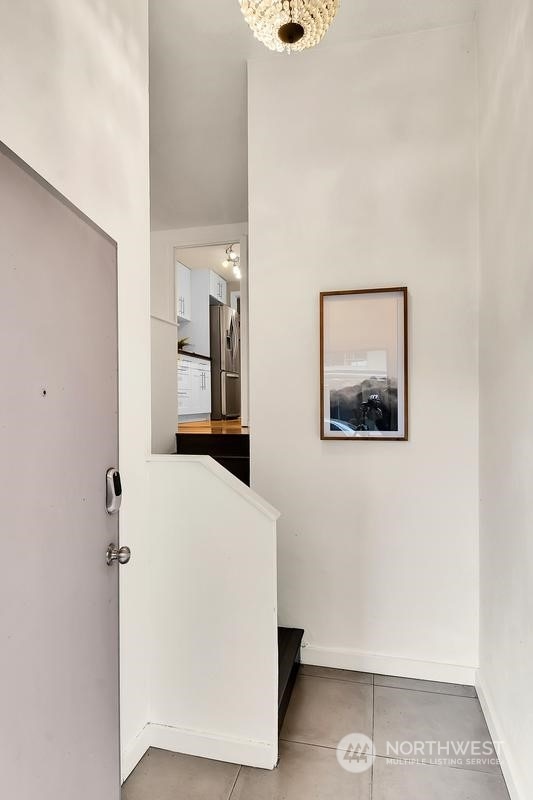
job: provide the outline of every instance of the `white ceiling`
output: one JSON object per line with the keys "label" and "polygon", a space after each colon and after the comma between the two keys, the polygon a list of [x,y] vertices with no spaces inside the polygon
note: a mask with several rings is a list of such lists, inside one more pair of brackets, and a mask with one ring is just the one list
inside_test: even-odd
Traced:
{"label": "white ceiling", "polygon": [[226,244],[180,248],[175,248],[175,258],[180,262],[191,269],[211,269],[228,281],[236,281],[231,268],[224,267],[222,263],[226,258],[226,249],[229,244],[233,244],[233,250],[240,256],[240,243],[229,242]]}
{"label": "white ceiling", "polygon": [[[272,53],[254,39],[241,14],[238,0],[150,0],[151,182],[152,228],[157,230],[242,222],[247,220],[246,60],[251,57],[288,58],[285,54]],[[337,17],[320,48],[343,42],[465,22],[473,20],[478,0],[342,0]]]}

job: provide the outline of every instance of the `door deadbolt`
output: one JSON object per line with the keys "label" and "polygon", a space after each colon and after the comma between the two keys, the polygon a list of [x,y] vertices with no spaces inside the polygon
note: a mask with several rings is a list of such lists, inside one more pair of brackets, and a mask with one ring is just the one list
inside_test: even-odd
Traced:
{"label": "door deadbolt", "polygon": [[121,565],[127,564],[130,560],[131,556],[131,552],[129,548],[125,546],[119,548],[115,543],[111,543],[108,548],[106,555],[106,562],[108,566],[114,564],[112,563],[117,562]]}
{"label": "door deadbolt", "polygon": [[106,512],[111,515],[118,513],[121,504],[122,492],[121,480],[119,471],[115,468],[109,468],[106,473]]}

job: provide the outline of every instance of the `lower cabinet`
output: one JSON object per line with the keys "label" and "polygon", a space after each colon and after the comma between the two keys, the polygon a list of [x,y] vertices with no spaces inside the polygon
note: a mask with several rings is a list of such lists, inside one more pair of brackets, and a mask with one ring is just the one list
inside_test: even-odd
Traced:
{"label": "lower cabinet", "polygon": [[192,402],[192,385],[191,366],[189,361],[181,357],[178,357],[177,364],[177,387],[178,409],[178,415],[184,415],[192,413],[190,410]]}
{"label": "lower cabinet", "polygon": [[180,416],[189,415],[209,414],[211,410],[211,367],[208,361],[188,356],[179,356],[177,364],[178,413]]}

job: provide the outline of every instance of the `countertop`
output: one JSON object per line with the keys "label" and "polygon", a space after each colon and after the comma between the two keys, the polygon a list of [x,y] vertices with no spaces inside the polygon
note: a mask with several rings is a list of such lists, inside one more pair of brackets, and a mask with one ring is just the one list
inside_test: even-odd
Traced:
{"label": "countertop", "polygon": [[200,359],[208,361],[211,361],[211,357],[203,355],[188,351],[189,350],[178,349],[178,354],[181,355],[186,355],[191,357]]}

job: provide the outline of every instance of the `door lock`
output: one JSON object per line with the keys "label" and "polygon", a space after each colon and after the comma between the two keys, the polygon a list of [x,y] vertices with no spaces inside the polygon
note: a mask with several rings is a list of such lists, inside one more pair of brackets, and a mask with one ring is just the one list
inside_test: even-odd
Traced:
{"label": "door lock", "polygon": [[116,468],[109,468],[106,473],[106,510],[108,514],[116,514],[120,508],[122,496],[122,490],[120,474]]}
{"label": "door lock", "polygon": [[129,548],[125,546],[118,548],[117,544],[111,543],[108,548],[106,555],[106,562],[108,566],[112,565],[115,561],[122,565],[127,564],[130,560],[131,556],[131,552]]}

